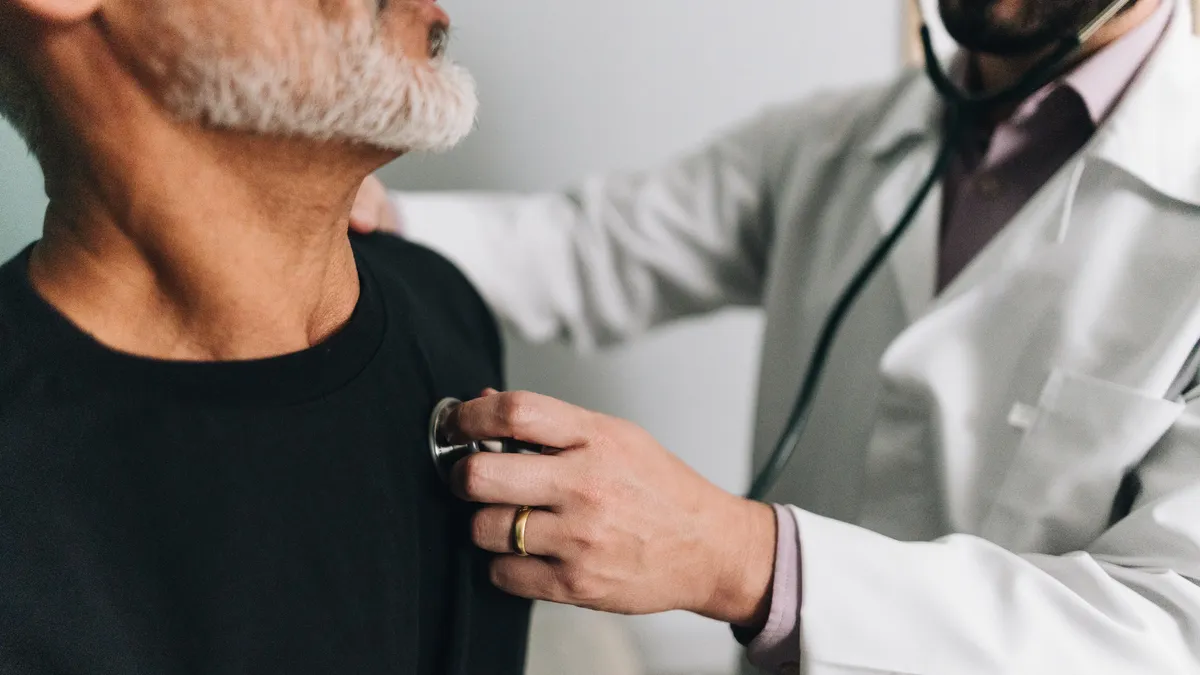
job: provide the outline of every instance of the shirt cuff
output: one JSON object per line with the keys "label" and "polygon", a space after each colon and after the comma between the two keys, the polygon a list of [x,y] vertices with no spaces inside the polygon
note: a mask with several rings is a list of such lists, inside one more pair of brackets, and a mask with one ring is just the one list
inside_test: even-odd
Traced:
{"label": "shirt cuff", "polygon": [[[777,527],[777,542],[770,612],[764,628],[747,643],[748,657],[752,665],[766,672],[776,673],[785,672],[796,667],[800,659],[799,611],[801,602],[800,554],[796,520],[789,508],[774,504]],[[745,644],[744,635],[737,635]]]}

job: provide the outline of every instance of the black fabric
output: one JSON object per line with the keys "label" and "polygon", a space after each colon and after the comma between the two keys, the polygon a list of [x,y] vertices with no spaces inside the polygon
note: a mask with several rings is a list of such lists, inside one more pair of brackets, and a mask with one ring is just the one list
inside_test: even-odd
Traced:
{"label": "black fabric", "polygon": [[426,445],[427,417],[441,396],[474,397],[485,387],[502,385],[500,342],[494,321],[475,292],[452,266],[432,252],[381,234],[353,242],[363,291],[349,324],[319,347],[279,358],[237,363],[171,363],[113,352],[82,333],[36,295],[28,281],[27,252],[0,268],[0,673],[147,674],[321,673],[326,674],[520,674],[524,664],[529,604],[496,591],[487,581],[487,559],[468,542],[471,508],[453,499],[433,468]]}

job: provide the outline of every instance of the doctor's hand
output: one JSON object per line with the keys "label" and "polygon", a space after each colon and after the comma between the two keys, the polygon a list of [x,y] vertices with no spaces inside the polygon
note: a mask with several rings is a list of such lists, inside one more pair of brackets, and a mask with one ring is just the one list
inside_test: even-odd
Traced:
{"label": "doctor's hand", "polygon": [[400,235],[403,231],[400,213],[390,198],[387,189],[379,179],[371,174],[361,185],[351,212],[349,228],[362,234],[369,234],[377,231]]}
{"label": "doctor's hand", "polygon": [[[776,523],[772,507],[728,494],[699,475],[635,425],[532,393],[491,393],[461,406],[450,422],[467,438],[510,438],[562,449],[553,455],[474,454],[454,467],[452,485],[459,498],[485,504],[473,522],[473,540],[482,548],[498,554],[491,566],[492,583],[515,595],[625,614],[642,614],[681,609],[740,626],[760,628],[768,616],[776,543]],[[514,555],[513,528],[516,511],[515,505],[535,506],[524,527],[527,557]]]}

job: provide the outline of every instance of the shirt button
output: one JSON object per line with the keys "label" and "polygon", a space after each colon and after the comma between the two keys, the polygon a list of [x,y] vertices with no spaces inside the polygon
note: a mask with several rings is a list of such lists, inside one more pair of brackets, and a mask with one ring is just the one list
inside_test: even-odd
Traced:
{"label": "shirt button", "polygon": [[999,180],[993,176],[985,175],[978,178],[977,183],[977,187],[980,193],[985,197],[992,198],[999,194],[1001,185]]}

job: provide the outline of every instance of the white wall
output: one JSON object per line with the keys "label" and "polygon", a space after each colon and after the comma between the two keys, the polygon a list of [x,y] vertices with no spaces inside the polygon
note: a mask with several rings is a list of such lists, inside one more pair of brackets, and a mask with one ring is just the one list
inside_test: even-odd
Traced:
{"label": "white wall", "polygon": [[[592,171],[644,167],[660,162],[769,102],[797,97],[818,89],[881,79],[896,71],[900,56],[900,3],[877,0],[604,0],[443,0],[457,23],[454,51],[480,79],[484,105],[479,132],[459,150],[445,157],[404,159],[384,173],[392,186],[413,189],[457,188],[542,189],[565,185]],[[558,349],[511,345],[512,382],[636,420],[714,481],[733,491],[745,488],[759,321],[745,311],[681,325],[615,353],[580,359]],[[629,619],[653,672],[718,673],[731,671],[735,651],[727,627],[686,615]],[[44,205],[38,173],[11,131],[0,124],[0,255],[6,258],[37,235]]]}
{"label": "white wall", "polygon": [[0,121],[0,260],[6,260],[39,235],[46,201],[41,181],[41,175],[35,162],[30,158],[18,136],[9,126]]}
{"label": "white wall", "polygon": [[[749,0],[742,2],[703,0],[442,0],[457,24],[453,53],[471,67],[480,81],[483,105],[479,131],[460,149],[444,157],[403,159],[384,173],[388,182],[396,188],[544,189],[567,185],[591,172],[654,166],[770,102],[798,97],[825,87],[839,87],[880,79],[897,71],[901,53],[901,2],[877,0]],[[742,311],[674,327],[633,346],[595,357],[579,358],[555,347],[534,348],[510,342],[511,384],[556,395],[581,404],[634,419],[713,480],[733,491],[747,486],[751,412],[760,326],[755,314]],[[687,615],[629,618],[653,673],[731,673],[736,651],[727,627]]]}

